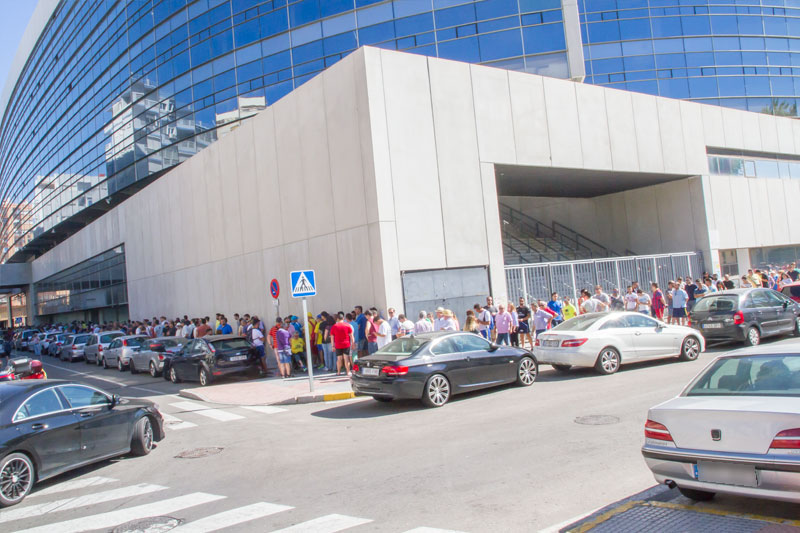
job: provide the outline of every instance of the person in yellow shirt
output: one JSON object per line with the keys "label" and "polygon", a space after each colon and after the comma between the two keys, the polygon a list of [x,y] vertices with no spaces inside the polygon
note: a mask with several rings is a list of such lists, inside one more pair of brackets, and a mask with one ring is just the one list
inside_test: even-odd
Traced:
{"label": "person in yellow shirt", "polygon": [[292,353],[292,357],[301,367],[303,372],[307,372],[306,366],[303,360],[304,353],[305,347],[305,343],[304,339],[300,337],[299,332],[295,330],[290,340],[291,351]]}
{"label": "person in yellow shirt", "polygon": [[562,313],[565,321],[575,317],[577,314],[577,310],[571,302],[569,297],[564,297],[563,300]]}

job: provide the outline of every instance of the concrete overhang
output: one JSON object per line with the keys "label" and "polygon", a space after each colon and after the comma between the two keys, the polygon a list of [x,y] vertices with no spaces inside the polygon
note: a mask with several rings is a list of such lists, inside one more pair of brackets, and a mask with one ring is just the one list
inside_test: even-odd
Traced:
{"label": "concrete overhang", "polygon": [[630,172],[549,167],[538,167],[514,165],[495,165],[498,194],[502,196],[570,197],[579,198],[589,198],[688,178],[692,175],[638,172]]}
{"label": "concrete overhang", "polygon": [[26,287],[31,283],[32,278],[31,263],[8,263],[0,265],[0,294],[15,292],[7,289],[21,288]]}

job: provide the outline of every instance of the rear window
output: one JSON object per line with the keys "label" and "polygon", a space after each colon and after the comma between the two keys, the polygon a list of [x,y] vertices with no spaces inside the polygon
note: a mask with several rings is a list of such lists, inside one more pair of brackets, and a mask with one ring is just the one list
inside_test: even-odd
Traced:
{"label": "rear window", "polygon": [[800,354],[791,354],[787,355],[768,355],[733,357],[720,359],[698,378],[688,391],[685,396],[775,396],[800,397]]}
{"label": "rear window", "polygon": [[216,350],[222,351],[235,350],[245,349],[250,348],[250,344],[244,339],[240,338],[235,338],[233,339],[229,339],[216,341],[212,342],[212,344]]}
{"label": "rear window", "polygon": [[100,339],[100,343],[109,343],[114,339],[123,335],[122,333],[109,333],[111,334],[107,334],[101,335]]}
{"label": "rear window", "polygon": [[594,314],[590,315],[584,315],[575,317],[564,322],[552,328],[551,331],[585,331],[600,320],[608,316],[607,314]]}
{"label": "rear window", "polygon": [[75,336],[73,340],[73,344],[84,344],[89,341],[89,336],[87,335],[82,335],[78,336]]}
{"label": "rear window", "polygon": [[788,286],[790,287],[785,287],[782,289],[782,293],[787,296],[789,297],[800,298],[800,286]]}
{"label": "rear window", "polygon": [[124,344],[128,347],[140,347],[144,341],[149,340],[146,338],[141,337],[137,337],[135,338],[130,338],[126,339],[126,344]]}
{"label": "rear window", "polygon": [[697,301],[691,312],[713,311],[720,312],[733,311],[738,308],[738,296],[732,295],[722,295],[718,296],[706,296]]}
{"label": "rear window", "polygon": [[429,339],[424,339],[411,336],[407,337],[401,337],[389,343],[377,351],[372,355],[382,355],[401,356],[406,357],[412,355],[429,342]]}

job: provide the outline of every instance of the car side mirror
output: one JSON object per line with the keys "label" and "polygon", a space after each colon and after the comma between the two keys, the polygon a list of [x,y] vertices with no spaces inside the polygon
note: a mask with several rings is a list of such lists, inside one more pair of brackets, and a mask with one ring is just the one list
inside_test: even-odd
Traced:
{"label": "car side mirror", "polygon": [[785,310],[788,306],[788,302],[786,301],[785,300],[782,304],[782,305]]}
{"label": "car side mirror", "polygon": [[491,343],[490,345],[489,352],[493,352],[499,349],[499,345],[495,344],[496,343]]}
{"label": "car side mirror", "polygon": [[110,408],[114,409],[113,408],[120,403],[121,399],[122,398],[118,395],[114,394],[111,398]]}

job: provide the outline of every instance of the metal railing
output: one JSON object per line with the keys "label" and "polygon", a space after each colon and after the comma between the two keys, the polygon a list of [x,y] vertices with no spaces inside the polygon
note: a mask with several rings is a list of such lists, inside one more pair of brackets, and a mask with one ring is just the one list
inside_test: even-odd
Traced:
{"label": "metal railing", "polygon": [[551,292],[557,292],[562,296],[570,296],[577,299],[581,289],[589,289],[592,294],[594,285],[600,285],[606,293],[615,288],[619,288],[623,294],[627,286],[636,280],[644,290],[649,291],[651,282],[658,282],[660,287],[666,287],[668,281],[680,277],[699,278],[704,270],[704,262],[701,252],[685,252],[680,253],[637,256],[505,266],[507,294],[510,301],[516,301],[519,297],[549,300]]}

